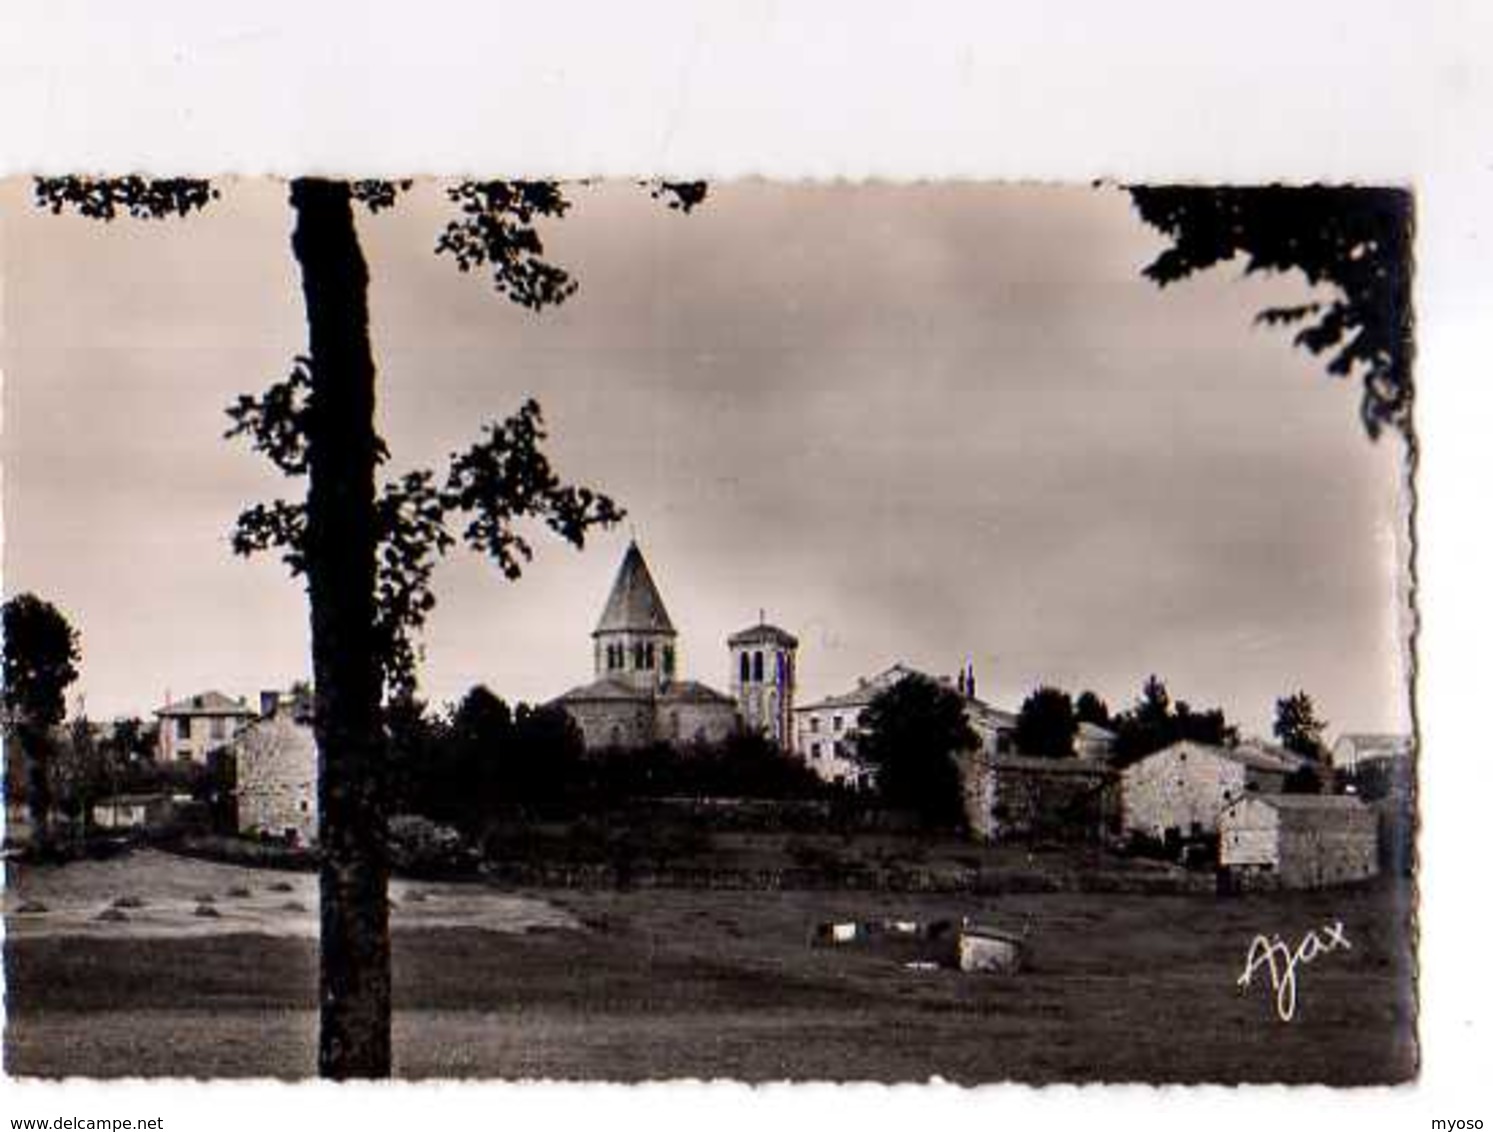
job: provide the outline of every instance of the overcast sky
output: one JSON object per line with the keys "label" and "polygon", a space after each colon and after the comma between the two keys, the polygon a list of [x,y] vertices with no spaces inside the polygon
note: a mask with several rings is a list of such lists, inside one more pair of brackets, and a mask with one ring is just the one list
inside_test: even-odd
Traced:
{"label": "overcast sky", "polygon": [[[1231,266],[1161,292],[1138,274],[1161,245],[1117,189],[977,186],[779,186],[745,182],[717,188],[692,216],[668,212],[634,186],[576,187],[571,215],[545,229],[550,258],[573,270],[582,288],[564,307],[533,316],[430,252],[450,207],[435,186],[422,183],[395,211],[358,219],[373,278],[370,303],[391,472],[439,461],[533,394],[543,403],[559,473],[613,494],[630,518],[579,552],[541,534],[531,571],[517,584],[463,550],[439,569],[421,687],[440,702],[481,681],[508,699],[545,700],[591,677],[590,634],[630,534],[636,534],[680,634],[684,675],[727,688],[725,636],[765,615],[800,637],[800,699],[837,691],[897,660],[943,674],[972,659],[984,697],[1013,710],[1036,683],[1095,689],[1122,708],[1152,671],[1194,705],[1220,704],[1249,731],[1267,732],[1275,697],[1305,687],[1336,731],[1407,728],[1396,592],[1401,453],[1394,441],[1368,442],[1357,417],[1358,391],[1251,318],[1262,305],[1303,295],[1296,279],[1246,280]],[[182,222],[98,224],[35,212],[25,181],[2,185],[4,590],[34,590],[61,606],[81,632],[88,714],[149,713],[169,694],[282,686],[309,670],[304,594],[275,559],[235,559],[227,537],[242,506],[293,489],[242,443],[223,441],[225,405],[281,376],[306,342],[284,185],[230,181],[210,211]]]}

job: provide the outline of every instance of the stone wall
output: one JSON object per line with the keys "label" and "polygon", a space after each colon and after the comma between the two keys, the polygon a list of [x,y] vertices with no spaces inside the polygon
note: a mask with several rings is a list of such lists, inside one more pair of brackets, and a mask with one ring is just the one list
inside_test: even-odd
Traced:
{"label": "stone wall", "polygon": [[1013,756],[998,756],[991,760],[992,774],[991,802],[993,839],[998,840],[1025,839],[1089,843],[1099,843],[1109,838],[1118,828],[1119,797],[1118,776],[1108,768],[1074,759],[1048,759]]}
{"label": "stone wall", "polygon": [[1120,789],[1123,831],[1162,839],[1168,829],[1177,829],[1185,836],[1192,834],[1194,825],[1200,833],[1216,833],[1219,815],[1225,807],[1246,793],[1246,774],[1244,766],[1199,744],[1183,743],[1152,754],[1124,770]]}
{"label": "stone wall", "polygon": [[317,749],[311,725],[296,721],[286,712],[259,721],[239,735],[232,747],[236,762],[238,806],[238,827],[241,833],[265,834],[280,837],[293,836],[301,844],[314,844],[317,834]]}

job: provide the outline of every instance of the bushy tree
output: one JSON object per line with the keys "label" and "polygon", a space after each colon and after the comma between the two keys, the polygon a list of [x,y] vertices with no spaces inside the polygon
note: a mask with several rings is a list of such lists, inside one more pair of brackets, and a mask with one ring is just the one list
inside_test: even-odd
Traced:
{"label": "bushy tree", "polygon": [[1043,686],[1033,691],[1023,702],[1018,714],[1014,738],[1018,750],[1024,754],[1038,757],[1065,758],[1074,756],[1074,743],[1078,729],[1078,720],[1073,703],[1068,693],[1056,688]]}
{"label": "bushy tree", "polygon": [[65,718],[65,691],[78,677],[76,665],[80,657],[78,635],[64,614],[50,603],[28,592],[8,600],[3,606],[3,631],[4,705],[7,731],[12,729],[26,765],[25,777],[27,802],[32,821],[35,850],[44,854],[52,849],[53,769],[50,764],[56,749],[55,730]]}
{"label": "bushy tree", "polygon": [[1310,696],[1305,691],[1298,691],[1276,700],[1273,732],[1278,741],[1287,749],[1315,762],[1324,762],[1326,753],[1323,738],[1327,724],[1318,717],[1315,706]]}
{"label": "bushy tree", "polygon": [[1173,702],[1164,682],[1154,674],[1145,681],[1139,698],[1132,708],[1115,716],[1112,724],[1116,735],[1114,754],[1117,764],[1126,765],[1183,740],[1214,746],[1232,746],[1238,743],[1238,729],[1229,723],[1222,708],[1196,710],[1185,701]]}
{"label": "bushy tree", "polygon": [[878,694],[862,713],[854,738],[854,756],[872,773],[878,794],[886,805],[915,813],[926,825],[938,828],[961,828],[965,821],[961,779],[955,756],[979,748],[980,740],[967,721],[962,698],[953,690],[915,673],[901,679]]}
{"label": "bushy tree", "polygon": [[1084,690],[1074,701],[1074,713],[1079,723],[1085,723],[1111,730],[1113,724],[1112,715],[1108,704],[1092,690]]}

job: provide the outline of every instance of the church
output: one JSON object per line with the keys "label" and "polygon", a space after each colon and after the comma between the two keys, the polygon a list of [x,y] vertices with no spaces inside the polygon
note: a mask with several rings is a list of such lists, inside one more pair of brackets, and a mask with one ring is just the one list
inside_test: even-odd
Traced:
{"label": "church", "polygon": [[717,743],[742,730],[755,731],[791,751],[797,639],[762,620],[728,638],[734,695],[727,695],[699,682],[682,679],[675,629],[638,545],[630,543],[592,637],[594,677],[591,683],[569,690],[552,702],[570,715],[582,732],[587,748],[636,748],[655,743]]}

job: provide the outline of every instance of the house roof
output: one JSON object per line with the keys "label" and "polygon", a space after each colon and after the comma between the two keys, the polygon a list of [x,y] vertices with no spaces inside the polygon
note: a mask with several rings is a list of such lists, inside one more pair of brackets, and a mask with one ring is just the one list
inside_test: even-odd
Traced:
{"label": "house roof", "polygon": [[154,714],[161,717],[190,716],[236,716],[251,717],[259,714],[255,708],[250,707],[241,699],[235,699],[215,690],[210,690],[184,699],[157,709]]}
{"label": "house roof", "polygon": [[1314,810],[1359,810],[1367,808],[1361,799],[1350,795],[1298,794],[1250,794],[1240,801],[1253,800],[1279,810],[1309,811]]}
{"label": "house roof", "polygon": [[776,626],[763,622],[730,635],[727,640],[728,646],[734,646],[760,643],[780,646],[789,649],[795,649],[799,646],[797,638]]}
{"label": "house roof", "polygon": [[1241,809],[1255,803],[1276,811],[1280,825],[1296,828],[1335,823],[1355,824],[1373,830],[1377,821],[1374,810],[1356,797],[1344,795],[1281,794],[1255,794],[1245,795],[1225,808],[1225,812]]}
{"label": "house roof", "polygon": [[611,678],[605,678],[571,689],[551,702],[558,704],[590,702],[622,702],[670,704],[693,703],[716,703],[734,706],[735,700],[696,681],[683,681],[671,682],[658,691],[637,687]]}
{"label": "house roof", "polygon": [[1052,758],[999,753],[990,759],[990,764],[996,774],[1016,772],[1028,772],[1040,774],[1079,775],[1102,778],[1113,778],[1119,773],[1099,761],[1074,757],[1062,758]]}
{"label": "house roof", "polygon": [[1131,766],[1139,765],[1155,758],[1175,752],[1188,753],[1199,752],[1237,763],[1251,769],[1284,774],[1298,769],[1302,761],[1297,757],[1288,757],[1258,748],[1249,746],[1223,747],[1210,745],[1187,740],[1182,740],[1136,760]]}
{"label": "house roof", "polygon": [[696,704],[713,703],[735,706],[735,700],[728,696],[698,682],[692,681],[677,681],[665,685],[658,694],[659,702],[666,705],[677,703],[692,703]]}
{"label": "house roof", "polygon": [[604,678],[568,690],[551,702],[558,704],[570,702],[608,701],[622,702],[651,700],[651,693],[644,689],[614,679]]}
{"label": "house roof", "polygon": [[856,688],[847,692],[828,696],[816,702],[796,707],[797,712],[837,708],[856,708],[868,706],[878,694],[907,676],[922,675],[927,679],[931,678],[905,665],[897,663],[873,677],[861,679]]}
{"label": "house roof", "polygon": [[1345,733],[1338,737],[1335,747],[1350,745],[1360,759],[1368,755],[1392,756],[1409,754],[1412,744],[1410,735],[1377,733]]}
{"label": "house roof", "polygon": [[1111,730],[1087,721],[1078,721],[1078,734],[1089,739],[1100,741],[1113,741],[1117,735]]}
{"label": "house roof", "polygon": [[607,602],[593,636],[617,632],[637,632],[675,635],[675,631],[656,586],[636,542],[631,542],[620,566]]}
{"label": "house roof", "polygon": [[[882,692],[907,677],[916,675],[945,686],[951,686],[949,681],[937,679],[901,663],[896,663],[874,676],[862,679],[856,688],[844,693],[828,696],[818,701],[794,708],[795,713],[831,709],[857,709],[866,707]],[[1017,718],[1016,714],[993,706],[977,697],[964,696],[966,711],[973,722],[1004,729],[1014,728]]]}

